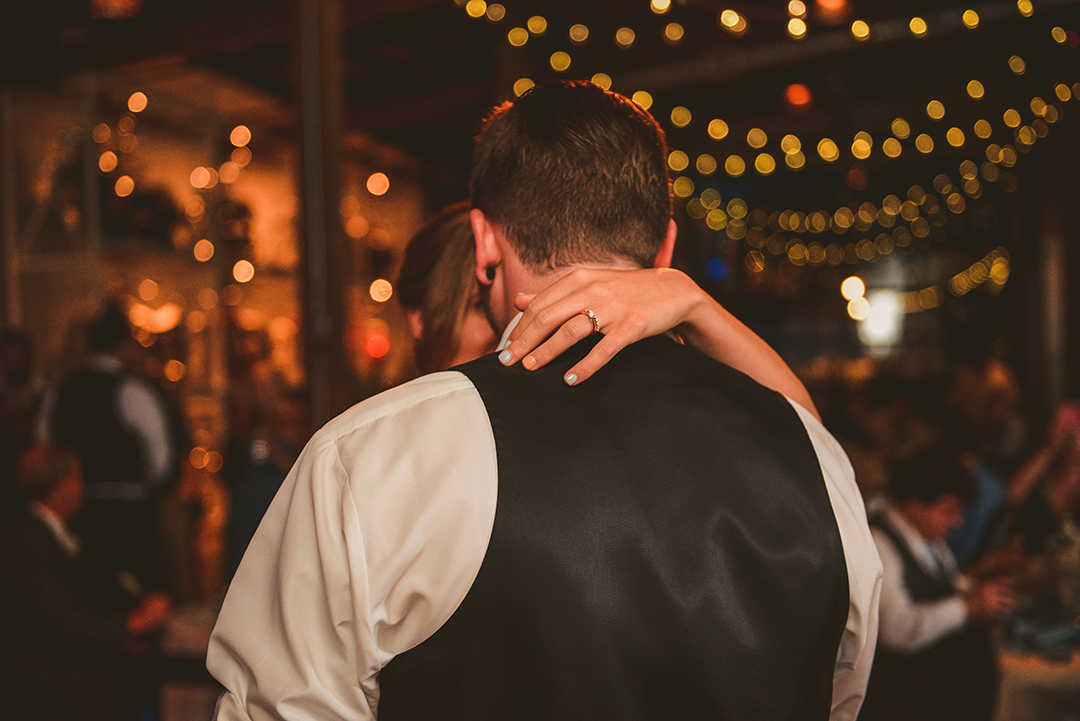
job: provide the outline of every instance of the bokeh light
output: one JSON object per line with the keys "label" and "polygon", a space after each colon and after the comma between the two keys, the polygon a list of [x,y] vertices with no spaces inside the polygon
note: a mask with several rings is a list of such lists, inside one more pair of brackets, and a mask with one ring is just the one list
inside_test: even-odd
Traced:
{"label": "bokeh light", "polygon": [[135,183],[131,176],[125,175],[117,180],[114,187],[114,191],[118,197],[127,197],[134,191]]}
{"label": "bokeh light", "polygon": [[393,287],[390,281],[381,278],[373,281],[369,287],[369,295],[375,301],[381,303],[388,301],[392,297],[393,291]]}
{"label": "bokeh light", "polygon": [[366,182],[366,188],[372,195],[381,196],[388,192],[390,185],[389,178],[383,173],[377,172],[370,175]]}
{"label": "bokeh light", "polygon": [[205,262],[209,260],[213,257],[215,250],[213,243],[207,239],[200,239],[195,245],[193,249],[193,253],[196,260],[200,262]]}
{"label": "bokeh light", "polygon": [[252,136],[250,129],[244,125],[238,125],[230,132],[230,142],[237,147],[242,147],[246,146],[250,143]]}
{"label": "bokeh light", "polygon": [[147,96],[141,92],[136,92],[129,96],[127,105],[129,110],[134,113],[142,112],[147,107],[148,101]]}
{"label": "bokeh light", "polygon": [[247,283],[253,279],[255,272],[254,267],[250,261],[242,259],[234,264],[232,271],[233,278],[239,283]]}

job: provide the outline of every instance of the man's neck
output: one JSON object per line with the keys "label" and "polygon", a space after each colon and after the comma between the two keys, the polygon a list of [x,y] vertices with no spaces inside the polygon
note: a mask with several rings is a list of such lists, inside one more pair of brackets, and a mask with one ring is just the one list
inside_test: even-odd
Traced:
{"label": "man's neck", "polygon": [[502,333],[519,312],[513,301],[520,294],[532,295],[540,293],[576,269],[615,269],[632,270],[640,267],[629,261],[614,260],[609,262],[593,262],[568,265],[544,272],[538,272],[530,268],[515,257],[506,263],[504,279],[504,291],[501,304],[493,308],[496,316],[490,320],[495,321],[496,333]]}

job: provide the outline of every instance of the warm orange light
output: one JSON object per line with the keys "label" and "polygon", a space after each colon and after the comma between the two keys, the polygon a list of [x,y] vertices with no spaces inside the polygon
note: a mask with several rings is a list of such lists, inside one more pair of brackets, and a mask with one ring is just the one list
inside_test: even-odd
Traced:
{"label": "warm orange light", "polygon": [[246,147],[236,147],[231,154],[231,160],[240,168],[246,167],[250,163],[252,156],[251,150]]}
{"label": "warm orange light", "polygon": [[128,98],[128,107],[131,112],[135,113],[140,112],[147,107],[148,100],[146,95],[141,92],[135,92]]}
{"label": "warm orange light", "polygon": [[248,260],[240,260],[233,266],[233,278],[239,283],[246,283],[253,279],[255,272],[253,265]]}
{"label": "warm orange light", "polygon": [[373,195],[380,196],[388,192],[390,185],[388,177],[380,171],[371,175],[368,179],[366,185],[367,190]]}
{"label": "warm orange light", "polygon": [[384,279],[377,279],[369,286],[369,295],[375,301],[381,303],[388,301],[391,297],[393,293],[393,287],[391,283]]}
{"label": "warm orange light", "polygon": [[208,169],[200,166],[193,170],[190,176],[190,184],[195,188],[205,188],[210,180],[210,174]]}
{"label": "warm orange light", "polygon": [[129,175],[125,175],[118,179],[114,187],[117,196],[122,197],[127,197],[133,192],[135,185],[134,181]]}
{"label": "warm orange light", "polygon": [[831,23],[841,22],[847,16],[850,9],[847,0],[816,0],[817,14],[821,20]]}
{"label": "warm orange light", "polygon": [[193,253],[196,260],[200,262],[205,262],[209,260],[213,257],[215,250],[213,243],[207,239],[201,239],[194,245]]}
{"label": "warm orange light", "polygon": [[379,333],[372,333],[366,337],[364,348],[368,356],[374,359],[379,359],[385,357],[388,353],[390,349],[390,342],[386,335]]}
{"label": "warm orange light", "polygon": [[204,447],[194,447],[189,453],[189,461],[192,466],[197,469],[202,469],[206,467],[207,463],[208,454]]}
{"label": "warm orange light", "polygon": [[117,168],[118,162],[118,158],[114,152],[110,151],[106,151],[99,157],[99,168],[101,171],[106,173],[111,172]]}
{"label": "warm orange light", "polygon": [[234,146],[241,147],[248,145],[252,137],[250,129],[243,125],[238,125],[230,132],[230,141]]}
{"label": "warm orange light", "polygon": [[163,370],[165,377],[170,381],[176,383],[183,379],[186,375],[186,366],[179,360],[172,359],[165,363]]}
{"label": "warm orange light", "polygon": [[349,236],[355,239],[363,238],[370,231],[370,223],[363,215],[354,215],[346,221],[346,231]]}
{"label": "warm orange light", "polygon": [[151,279],[148,278],[143,280],[140,284],[139,289],[139,295],[142,300],[147,301],[153,300],[158,295],[159,287],[157,283]]}
{"label": "warm orange light", "polygon": [[137,17],[142,9],[142,0],[90,0],[90,14],[93,18],[105,20],[123,20]]}
{"label": "warm orange light", "polygon": [[220,181],[226,184],[230,184],[234,182],[239,178],[240,172],[240,167],[230,160],[222,164],[219,173]]}
{"label": "warm orange light", "polygon": [[794,107],[801,108],[810,104],[813,100],[813,96],[810,90],[806,85],[799,83],[792,83],[786,89],[784,95],[787,102]]}

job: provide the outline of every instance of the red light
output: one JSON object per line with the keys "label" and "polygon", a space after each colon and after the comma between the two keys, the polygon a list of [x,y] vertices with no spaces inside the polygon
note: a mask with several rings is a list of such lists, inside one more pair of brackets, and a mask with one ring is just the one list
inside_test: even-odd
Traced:
{"label": "red light", "polygon": [[1073,48],[1077,48],[1080,43],[1080,37],[1078,37],[1077,33],[1073,31],[1067,31],[1066,36],[1066,41],[1069,46]]}
{"label": "red light", "polygon": [[818,18],[825,23],[834,24],[842,22],[846,17],[850,9],[849,4],[847,0],[816,0],[816,6]]}
{"label": "red light", "polygon": [[390,349],[390,343],[388,338],[384,335],[380,333],[372,333],[366,337],[364,348],[368,356],[374,359],[379,359],[385,357]]}
{"label": "red light", "polygon": [[784,95],[787,102],[794,107],[798,108],[802,108],[810,104],[813,100],[813,96],[810,90],[806,85],[799,83],[793,83],[786,88]]}
{"label": "red light", "polygon": [[852,167],[847,174],[845,179],[848,187],[854,190],[863,190],[867,187],[868,181],[867,173],[859,167]]}

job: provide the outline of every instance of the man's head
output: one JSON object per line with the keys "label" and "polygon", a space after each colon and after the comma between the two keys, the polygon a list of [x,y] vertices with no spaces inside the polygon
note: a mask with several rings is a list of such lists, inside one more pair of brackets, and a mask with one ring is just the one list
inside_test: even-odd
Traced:
{"label": "man's head", "polygon": [[65,521],[70,520],[82,507],[84,482],[80,463],[76,455],[68,449],[54,444],[45,444],[32,447],[19,456],[16,466],[15,480],[18,491],[28,500],[36,501],[50,508]]}
{"label": "man's head", "polygon": [[131,333],[127,318],[121,309],[116,304],[109,304],[93,319],[87,333],[87,340],[88,350],[93,353],[117,353],[124,342],[131,339]]}
{"label": "man's head", "polygon": [[[648,267],[655,265],[669,237],[673,244],[672,203],[666,161],[667,148],[663,131],[648,113],[625,97],[607,91],[589,82],[557,82],[545,84],[493,109],[476,141],[470,186],[479,280],[486,284],[506,283],[510,290],[524,290],[510,268],[500,268],[508,248],[524,272],[538,278],[577,265]],[[488,248],[494,238],[504,248]],[[510,274],[499,279],[500,269]]]}
{"label": "man's head", "polygon": [[896,466],[890,480],[889,491],[903,514],[919,534],[928,541],[935,542],[943,541],[950,530],[961,523],[963,508],[976,500],[978,491],[974,477],[958,453],[942,448],[933,448],[923,451]]}

